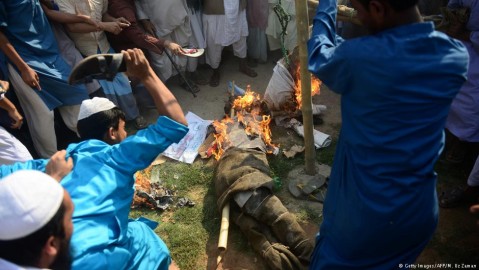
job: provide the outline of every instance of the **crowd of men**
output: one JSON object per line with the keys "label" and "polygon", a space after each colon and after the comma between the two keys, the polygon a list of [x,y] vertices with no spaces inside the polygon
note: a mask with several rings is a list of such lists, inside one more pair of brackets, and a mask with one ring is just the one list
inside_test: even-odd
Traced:
{"label": "crowd of men", "polygon": [[[145,168],[170,145],[181,140],[189,130],[180,104],[164,83],[176,72],[172,60],[184,67],[187,79],[200,84],[205,83],[196,75],[197,60],[183,56],[183,47],[206,48],[205,61],[213,70],[208,83],[213,87],[219,85],[221,54],[224,47],[232,45],[234,54],[239,58],[239,71],[251,77],[258,76],[247,64],[248,28],[252,27],[258,42],[249,42],[255,46],[265,44],[265,4],[247,12],[249,1],[222,0],[189,1],[109,0],[5,0],[0,3],[0,49],[5,57],[0,90],[14,89],[19,104],[15,106],[2,90],[0,106],[7,114],[9,128],[20,129],[26,119],[36,153],[41,159],[34,159],[25,146],[4,128],[0,128],[0,269],[177,269],[164,242],[154,231],[157,223],[146,219],[130,220],[129,214],[134,192],[134,172]],[[309,70],[333,91],[341,94],[342,124],[324,206],[323,218],[309,269],[396,269],[398,265],[413,263],[430,240],[437,225],[438,207],[451,207],[463,202],[477,202],[479,186],[479,165],[477,159],[468,179],[468,188],[443,194],[438,200],[434,167],[444,147],[446,127],[450,145],[446,145],[445,161],[462,162],[464,150],[457,147],[479,142],[479,23],[479,0],[450,0],[449,9],[466,9],[467,19],[443,33],[435,31],[432,22],[423,22],[416,0],[350,0],[364,27],[370,31],[369,35],[346,40],[336,34],[337,0],[321,0],[318,6],[308,46]],[[85,85],[71,85],[67,83],[72,67],[84,57],[117,51],[122,53],[128,71],[118,74],[113,81],[98,80]],[[148,91],[159,114],[157,121],[148,125],[139,112],[130,81],[142,86]],[[58,112],[66,126],[80,137],[58,152],[54,109]],[[128,136],[124,126],[131,120],[139,130],[135,135]],[[265,59],[259,47],[253,58],[260,62]],[[478,211],[479,206],[473,206],[470,211]]]}

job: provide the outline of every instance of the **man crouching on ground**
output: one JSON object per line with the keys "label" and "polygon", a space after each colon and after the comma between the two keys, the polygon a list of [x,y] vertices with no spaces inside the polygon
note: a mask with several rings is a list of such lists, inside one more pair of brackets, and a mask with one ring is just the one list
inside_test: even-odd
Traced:
{"label": "man crouching on ground", "polygon": [[[67,149],[67,156],[73,157],[74,170],[64,178],[61,183],[70,194],[75,207],[73,215],[74,232],[71,241],[73,260],[72,269],[142,269],[146,270],[157,269],[176,269],[165,244],[153,231],[157,224],[148,220],[129,220],[130,207],[134,193],[134,173],[149,166],[154,159],[170,145],[180,141],[188,131],[183,112],[174,96],[155,74],[141,50],[135,49],[123,52],[127,67],[127,76],[139,78],[153,98],[159,115],[157,122],[127,138],[123,112],[107,99],[99,98],[84,101],[81,106],[78,121],[78,131],[83,141],[77,144],[71,144]],[[24,166],[42,168],[39,160],[11,166],[10,172]],[[0,171],[3,175],[8,174],[9,167],[1,166]]]}

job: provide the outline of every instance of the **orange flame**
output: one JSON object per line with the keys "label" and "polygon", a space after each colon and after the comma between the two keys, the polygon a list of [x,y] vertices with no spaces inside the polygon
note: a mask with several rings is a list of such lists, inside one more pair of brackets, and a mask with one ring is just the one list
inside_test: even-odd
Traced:
{"label": "orange flame", "polygon": [[[298,64],[297,66],[295,75],[296,79],[295,86],[295,90],[294,94],[297,106],[297,109],[301,109],[302,103],[301,79],[300,74],[300,65]],[[313,75],[311,77],[311,96],[313,96],[320,93],[320,87],[322,83],[318,78]]]}
{"label": "orange flame", "polygon": [[260,101],[260,95],[252,91],[251,90],[249,85],[248,85],[244,95],[239,97],[238,98],[234,100],[233,105],[234,110],[239,111],[251,111],[252,107],[256,101]]}
{"label": "orange flame", "polygon": [[[260,102],[261,98],[260,95],[252,91],[251,91],[249,84],[244,95],[239,97],[233,101],[233,108],[236,112],[236,119],[244,128],[245,133],[249,136],[252,137],[260,136],[267,146],[267,152],[272,153],[275,147],[278,147],[272,143],[271,131],[269,126],[271,119],[269,115],[260,115]],[[215,138],[213,154],[217,161],[224,153],[226,149],[230,146],[231,142],[228,135],[228,124],[234,124],[234,120],[227,116],[221,121],[214,120],[213,125],[216,131],[214,135]]]}
{"label": "orange flame", "polygon": [[218,159],[223,155],[227,145],[230,143],[229,138],[227,133],[228,125],[229,123],[233,123],[233,120],[226,115],[225,118],[220,121],[216,120],[212,123],[212,124],[215,129],[215,134],[213,134],[215,138],[215,142],[214,143],[216,147],[213,151],[213,155],[214,155],[216,160],[220,160]]}

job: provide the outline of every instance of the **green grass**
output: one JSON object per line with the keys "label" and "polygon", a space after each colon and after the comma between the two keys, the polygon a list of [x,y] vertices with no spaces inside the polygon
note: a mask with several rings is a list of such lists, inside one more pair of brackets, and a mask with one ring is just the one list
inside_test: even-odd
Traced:
{"label": "green grass", "polygon": [[[176,208],[163,212],[146,209],[135,209],[130,213],[133,218],[143,216],[161,222],[156,231],[169,247],[172,257],[182,270],[190,270],[205,269],[210,266],[211,262],[216,260],[217,252],[215,246],[217,242],[220,223],[220,214],[217,208],[213,180],[213,174],[212,161],[205,162],[200,160],[191,165],[177,162],[168,162],[154,167],[151,172],[152,178],[157,181],[161,181],[168,187],[176,189],[178,196],[185,196],[191,199],[197,204],[193,207]],[[448,263],[479,262],[479,249],[476,244],[479,237],[479,229],[475,224],[476,218],[468,213],[464,207],[459,209],[447,210],[440,209],[440,221],[435,234],[422,256],[418,259],[418,263]],[[273,175],[282,183],[292,169],[304,163],[304,152],[291,159],[287,159],[281,154],[276,156],[268,155],[268,160]],[[438,174],[438,190],[465,183],[467,176],[463,170],[438,163],[436,170]],[[257,257],[238,227],[231,222],[228,243],[228,248],[249,259]],[[295,214],[300,222],[318,224],[322,223],[322,215],[316,209],[307,205],[299,207]],[[316,150],[316,161],[331,166],[337,144],[337,138],[333,138],[332,144],[327,148]],[[282,141],[281,149],[288,149],[294,144],[300,144],[297,138]],[[283,138],[290,136],[283,131],[274,131]],[[285,185],[281,185],[282,192],[286,189]],[[476,241],[466,240],[473,237]]]}

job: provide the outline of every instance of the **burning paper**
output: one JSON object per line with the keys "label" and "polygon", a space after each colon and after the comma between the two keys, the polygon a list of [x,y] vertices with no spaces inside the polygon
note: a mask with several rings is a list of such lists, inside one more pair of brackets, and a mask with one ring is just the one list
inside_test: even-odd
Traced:
{"label": "burning paper", "polygon": [[185,116],[188,123],[189,132],[185,136],[179,143],[175,143],[169,146],[162,154],[163,155],[176,160],[191,164],[195,159],[198,154],[198,150],[201,145],[205,139],[207,132],[207,128],[213,122],[209,120],[204,120],[192,112],[188,112],[186,116]]}

